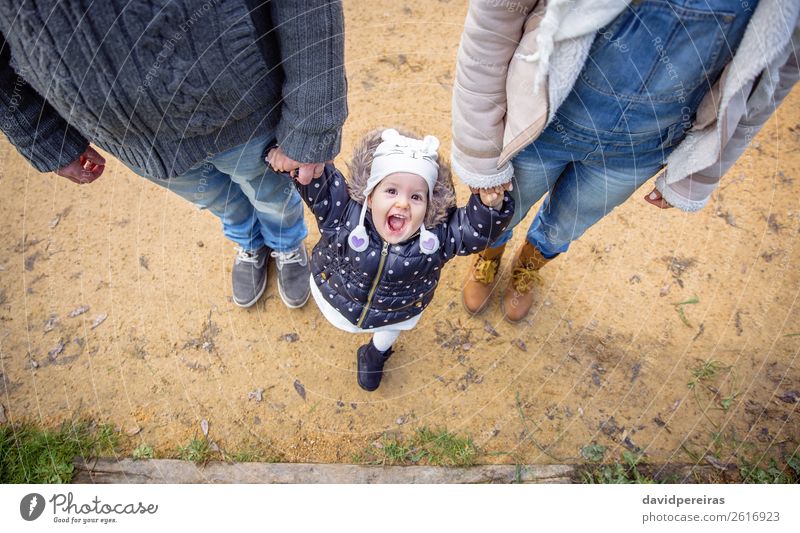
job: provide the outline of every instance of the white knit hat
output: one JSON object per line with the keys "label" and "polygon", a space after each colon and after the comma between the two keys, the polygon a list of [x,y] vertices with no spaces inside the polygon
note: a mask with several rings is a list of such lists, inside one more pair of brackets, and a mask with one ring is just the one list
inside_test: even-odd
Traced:
{"label": "white knit hat", "polygon": [[[367,249],[369,241],[364,224],[367,208],[367,198],[379,183],[388,175],[400,172],[412,173],[421,177],[428,184],[429,200],[431,199],[438,176],[437,150],[440,144],[437,138],[429,135],[420,140],[407,137],[402,135],[393,128],[382,131],[382,141],[375,151],[368,181],[364,191],[364,201],[358,226],[352,230],[348,238],[348,244],[353,251],[361,252]],[[426,230],[423,223],[420,228],[420,251],[425,254],[433,254],[439,247],[438,237]]]}

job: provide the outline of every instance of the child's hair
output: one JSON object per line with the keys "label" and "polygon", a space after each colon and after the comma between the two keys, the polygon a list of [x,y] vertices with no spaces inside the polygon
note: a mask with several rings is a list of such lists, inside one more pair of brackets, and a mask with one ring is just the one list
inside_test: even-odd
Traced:
{"label": "child's hair", "polygon": [[[350,197],[362,205],[366,200],[364,193],[372,165],[374,153],[382,141],[381,134],[386,128],[378,128],[367,133],[356,145],[353,151],[352,159],[347,164],[349,174],[348,185]],[[456,201],[449,164],[440,158],[438,162],[439,170],[432,197],[428,199],[428,204],[424,221],[425,226],[430,228],[446,220],[448,212],[456,205]],[[401,128],[396,128],[400,134],[416,139],[422,139],[422,137]]]}

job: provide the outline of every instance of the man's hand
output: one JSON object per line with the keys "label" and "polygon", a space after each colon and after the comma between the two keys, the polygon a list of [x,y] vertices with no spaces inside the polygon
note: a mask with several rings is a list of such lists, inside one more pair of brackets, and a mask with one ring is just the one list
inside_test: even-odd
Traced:
{"label": "man's hand", "polygon": [[279,146],[267,154],[266,160],[275,171],[282,172],[287,172],[302,185],[308,185],[312,180],[322,175],[324,169],[325,163],[300,163],[287,156]]}
{"label": "man's hand", "polygon": [[67,165],[53,172],[62,177],[64,177],[77,184],[85,184],[93,182],[103,173],[105,164],[105,159],[95,150],[90,145],[79,158]]}
{"label": "man's hand", "polygon": [[665,200],[664,200],[660,192],[655,187],[644,199],[649,203],[658,207],[662,209],[666,209],[674,207]]}

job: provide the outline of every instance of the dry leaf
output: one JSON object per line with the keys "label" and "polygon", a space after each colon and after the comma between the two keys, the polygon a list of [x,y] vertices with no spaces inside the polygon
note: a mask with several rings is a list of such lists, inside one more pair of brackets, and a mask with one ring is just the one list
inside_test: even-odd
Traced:
{"label": "dry leaf", "polygon": [[1,403],[0,405],[0,424],[3,424],[7,422],[7,419],[5,413],[4,407]]}
{"label": "dry leaf", "polygon": [[294,384],[294,388],[304,401],[306,400],[306,392],[304,387],[299,380],[295,380]]}
{"label": "dry leaf", "polygon": [[96,315],[91,326],[90,325],[90,329],[94,329],[100,325],[106,320],[108,316],[108,315],[104,313],[102,314]]}
{"label": "dry leaf", "polygon": [[484,330],[491,335],[495,337],[499,337],[500,335],[492,325],[486,320],[484,320]]}
{"label": "dry leaf", "polygon": [[725,471],[728,470],[728,465],[720,461],[711,455],[709,454],[704,457],[707,462],[715,468],[721,471]]}
{"label": "dry leaf", "polygon": [[68,316],[72,318],[76,317],[85,313],[91,308],[83,305],[79,307],[70,312]]}
{"label": "dry leaf", "polygon": [[58,344],[51,350],[47,353],[50,359],[54,359],[63,352],[65,347],[65,342],[64,344],[63,340],[59,340]]}
{"label": "dry leaf", "polygon": [[263,400],[263,395],[264,389],[260,388],[255,390],[248,393],[248,400],[255,399],[257,403]]}
{"label": "dry leaf", "polygon": [[125,433],[129,436],[134,436],[141,432],[141,427],[137,426],[133,426],[126,428]]}
{"label": "dry leaf", "polygon": [[519,349],[524,352],[527,352],[527,348],[526,344],[520,339],[518,338],[511,341],[512,345],[513,345]]}
{"label": "dry leaf", "polygon": [[209,425],[208,420],[205,419],[201,420],[201,429],[205,437],[208,437],[209,429]]}
{"label": "dry leaf", "polygon": [[797,403],[800,399],[800,392],[793,390],[784,393],[778,398],[785,403]]}
{"label": "dry leaf", "polygon": [[44,324],[44,333],[48,333],[48,332],[53,330],[58,323],[58,319],[56,314],[51,314]]}

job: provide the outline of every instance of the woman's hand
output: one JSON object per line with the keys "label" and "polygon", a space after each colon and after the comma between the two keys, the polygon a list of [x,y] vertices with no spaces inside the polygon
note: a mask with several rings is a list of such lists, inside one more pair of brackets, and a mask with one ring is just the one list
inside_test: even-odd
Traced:
{"label": "woman's hand", "polygon": [[664,200],[660,192],[655,187],[649,194],[644,197],[645,201],[662,209],[668,209],[674,207],[665,200]]}

